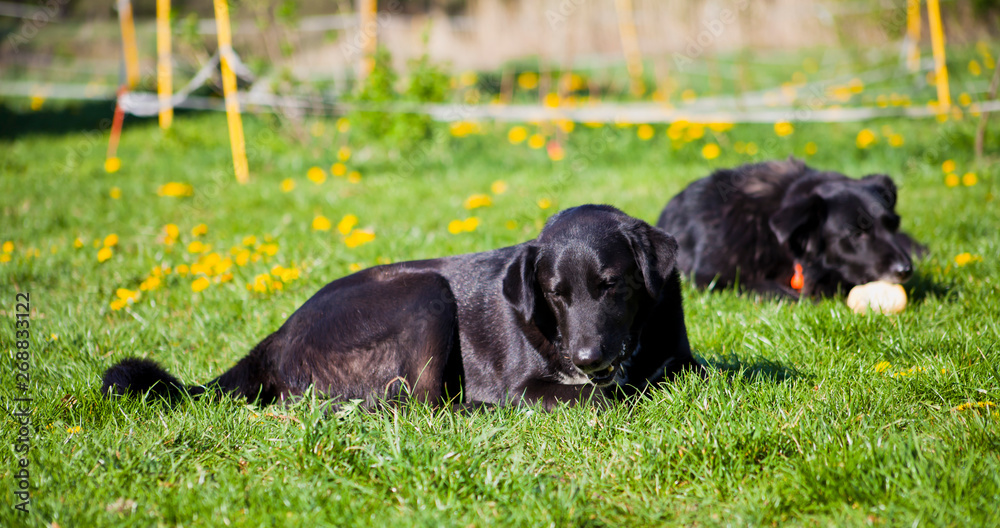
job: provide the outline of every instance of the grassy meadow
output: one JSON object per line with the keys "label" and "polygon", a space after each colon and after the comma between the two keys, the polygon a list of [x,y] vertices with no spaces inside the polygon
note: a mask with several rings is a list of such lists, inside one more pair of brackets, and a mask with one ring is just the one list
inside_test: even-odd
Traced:
{"label": "grassy meadow", "polygon": [[[127,120],[115,173],[104,170],[107,132],[93,124],[67,133],[24,133],[0,141],[0,277],[3,401],[31,395],[30,514],[15,511],[17,421],[8,413],[0,431],[5,489],[0,525],[65,526],[397,526],[898,525],[987,526],[1000,524],[1000,350],[1000,188],[1000,163],[972,159],[975,118],[962,120],[885,119],[846,124],[617,126],[473,124],[439,125],[431,140],[408,152],[367,145],[355,137],[350,120],[307,120],[296,126],[269,116],[244,116],[252,177],[246,186],[234,182],[224,115],[180,114],[166,133],[152,121]],[[601,413],[586,406],[545,413],[519,407],[464,415],[416,404],[371,413],[348,409],[329,417],[310,398],[289,407],[257,407],[235,400],[186,402],[172,409],[152,402],[108,401],[98,393],[102,371],[125,356],[153,358],[186,382],[204,382],[223,372],[324,284],[354,270],[383,263],[487,250],[529,240],[557,210],[584,203],[609,203],[652,223],[671,195],[714,168],[791,155],[854,176],[887,172],[897,181],[903,228],[932,248],[909,284],[910,306],[897,316],[855,316],[839,298],[795,303],[684,288],[689,337],[700,361],[712,367],[708,380],[689,377]],[[16,380],[15,294],[30,293],[30,380],[25,393]],[[1000,135],[995,122],[986,144],[995,161]]]}

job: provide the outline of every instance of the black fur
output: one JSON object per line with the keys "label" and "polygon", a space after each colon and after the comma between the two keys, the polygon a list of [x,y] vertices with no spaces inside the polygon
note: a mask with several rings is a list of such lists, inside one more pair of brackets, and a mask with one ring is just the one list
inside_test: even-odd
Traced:
{"label": "black fur", "polygon": [[[673,266],[677,244],[670,236],[611,207],[589,205],[566,210],[551,218],[536,240],[494,251],[375,267],[332,281],[307,301],[281,326],[228,371],[206,385],[265,404],[298,395],[311,386],[333,400],[362,399],[369,403],[407,396],[439,404],[463,393],[465,404],[542,403],[545,407],[593,398],[599,401],[640,391],[649,385],[671,378],[684,367],[702,370],[691,355],[684,324],[678,276]],[[187,388],[150,361],[127,359],[107,371],[103,390],[107,394],[138,394],[152,389],[155,394],[201,393],[203,387]]]}
{"label": "black fur", "polygon": [[[701,288],[714,283],[720,287],[741,286],[758,292],[792,296],[831,296],[859,284],[880,280],[903,283],[912,275],[911,254],[921,254],[927,250],[898,229],[900,218],[895,212],[896,187],[890,176],[875,174],[856,180],[839,173],[812,169],[799,160],[791,158],[785,161],[772,161],[719,170],[691,184],[667,203],[656,225],[676,237],[679,244],[677,266]],[[790,287],[796,261],[803,266],[805,280],[801,292]]]}

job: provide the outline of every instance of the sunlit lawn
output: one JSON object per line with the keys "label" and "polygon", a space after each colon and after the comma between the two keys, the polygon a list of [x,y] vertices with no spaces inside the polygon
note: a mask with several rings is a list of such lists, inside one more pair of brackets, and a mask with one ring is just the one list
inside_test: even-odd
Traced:
{"label": "sunlit lawn", "polygon": [[[31,395],[34,399],[30,516],[15,513],[9,485],[0,524],[127,525],[508,525],[885,524],[996,525],[1000,496],[1000,419],[992,402],[1000,401],[997,342],[1000,337],[1000,204],[997,199],[1000,165],[972,160],[973,118],[943,123],[895,119],[856,124],[761,125],[711,128],[654,126],[649,128],[577,125],[567,136],[551,124],[510,133],[511,125],[482,124],[482,133],[455,138],[444,125],[421,151],[401,153],[366,145],[333,120],[305,122],[298,137],[273,118],[245,117],[252,179],[243,186],[234,181],[224,116],[180,115],[166,134],[151,122],[128,122],[120,148],[121,170],[104,172],[105,135],[86,130],[60,135],[29,135],[2,143],[0,288],[3,296],[4,402],[14,397],[14,295],[31,293]],[[228,368],[322,285],[351,271],[383,263],[487,250],[531,239],[548,216],[565,207],[592,202],[609,203],[650,222],[673,194],[713,168],[791,155],[856,177],[886,171],[897,181],[903,228],[932,248],[910,285],[911,306],[895,317],[853,315],[840,299],[791,303],[685,290],[685,308],[691,340],[701,361],[715,367],[707,380],[687,378],[652,392],[647,399],[599,413],[588,407],[547,414],[512,408],[469,416],[417,406],[325,418],[309,401],[293,407],[258,408],[238,402],[190,402],[172,410],[150,403],[104,400],[97,394],[102,370],[127,355],[156,359],[186,382],[204,382]],[[15,469],[15,421],[7,417],[3,426],[4,482],[11,483]],[[554,149],[528,146],[534,133],[561,140],[562,160]],[[995,126],[986,145],[1000,142]]]}

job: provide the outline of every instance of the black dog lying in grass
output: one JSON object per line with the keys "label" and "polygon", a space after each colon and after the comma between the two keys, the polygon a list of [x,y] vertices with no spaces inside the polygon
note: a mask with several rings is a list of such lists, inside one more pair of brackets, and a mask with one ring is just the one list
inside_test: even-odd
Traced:
{"label": "black dog lying in grass", "polygon": [[701,288],[713,284],[723,287],[736,285],[759,292],[792,296],[831,296],[841,290],[847,293],[853,286],[879,280],[903,284],[912,275],[911,253],[927,250],[898,230],[900,218],[895,212],[896,186],[890,177],[876,173],[855,181],[840,173],[814,170],[799,160],[790,158],[786,161],[772,161],[719,170],[691,184],[667,203],[656,225],[676,237],[679,245],[677,266]]}
{"label": "black dog lying in grass", "polygon": [[[362,399],[368,403],[407,396],[434,403],[447,401],[461,393],[465,403],[541,403],[546,407],[593,398],[599,401],[640,391],[687,368],[702,370],[691,355],[684,323],[678,274],[674,268],[676,241],[662,232],[611,207],[588,205],[566,210],[552,217],[535,240],[495,251],[381,266],[358,272],[327,284],[236,365],[207,385],[267,405],[302,393],[310,386],[333,400]],[[165,397],[203,393],[207,387],[186,387],[150,360],[126,359],[105,372],[103,392],[110,395],[142,394],[150,391]]]}

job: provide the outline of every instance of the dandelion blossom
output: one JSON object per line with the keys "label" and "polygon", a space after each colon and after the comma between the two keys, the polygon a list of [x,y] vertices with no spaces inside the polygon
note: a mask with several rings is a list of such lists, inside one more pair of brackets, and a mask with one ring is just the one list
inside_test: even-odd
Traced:
{"label": "dandelion blossom", "polygon": [[720,148],[717,144],[713,143],[707,143],[702,149],[702,155],[705,159],[710,160],[717,158],[721,152]]}
{"label": "dandelion blossom", "polygon": [[874,132],[866,128],[859,132],[856,138],[856,144],[857,148],[862,149],[866,149],[877,141],[877,138]]}
{"label": "dandelion blossom", "polygon": [[337,226],[338,232],[343,235],[348,235],[351,231],[357,224],[358,220],[357,216],[350,214],[346,214],[340,221]]}

